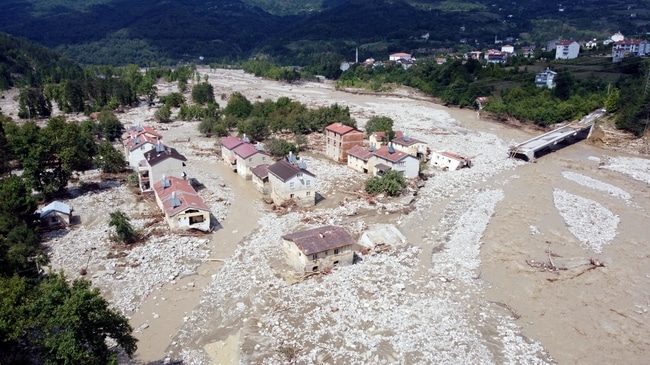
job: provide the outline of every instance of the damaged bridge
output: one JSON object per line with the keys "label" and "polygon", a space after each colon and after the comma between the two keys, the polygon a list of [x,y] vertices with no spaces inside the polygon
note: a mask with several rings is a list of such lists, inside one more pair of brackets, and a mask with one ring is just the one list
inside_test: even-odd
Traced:
{"label": "damaged bridge", "polygon": [[605,113],[605,109],[600,109],[588,115],[579,121],[568,124],[518,144],[509,148],[509,153],[510,157],[522,158],[528,161],[533,161],[537,154],[541,154],[552,150],[558,148],[557,144],[566,143],[572,143],[587,138],[591,132],[595,121]]}

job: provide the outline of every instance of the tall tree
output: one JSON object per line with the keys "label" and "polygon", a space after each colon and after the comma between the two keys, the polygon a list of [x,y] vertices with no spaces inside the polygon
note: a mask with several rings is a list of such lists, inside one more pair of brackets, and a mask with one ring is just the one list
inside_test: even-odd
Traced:
{"label": "tall tree", "polygon": [[125,317],[110,307],[106,300],[102,298],[97,288],[91,289],[89,281],[78,279],[69,284],[63,274],[51,275],[32,286],[23,278],[16,276],[8,278],[0,278],[0,364],[86,364],[95,365],[117,363],[117,349],[111,349],[107,344],[107,339],[112,339],[127,355],[132,356],[137,348],[137,340],[131,335],[132,329]]}
{"label": "tall tree", "polygon": [[100,132],[104,138],[108,141],[112,141],[118,138],[120,138],[124,130],[124,126],[113,112],[108,110],[105,110],[100,112],[97,116],[98,123]]}

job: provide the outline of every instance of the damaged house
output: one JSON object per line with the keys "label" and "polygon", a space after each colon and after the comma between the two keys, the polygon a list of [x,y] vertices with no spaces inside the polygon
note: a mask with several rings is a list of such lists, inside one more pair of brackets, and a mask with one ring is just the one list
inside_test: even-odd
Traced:
{"label": "damaged house", "polygon": [[322,227],[300,231],[282,236],[283,242],[283,248],[286,255],[287,263],[295,270],[299,272],[309,272],[326,270],[335,267],[353,264],[354,254],[352,247],[355,242],[352,237],[344,228],[336,226],[324,226]]}
{"label": "damaged house", "polygon": [[169,226],[172,230],[183,229],[197,229],[203,231],[211,231],[211,213],[209,208],[188,181],[172,176],[163,176],[160,180],[155,183],[153,187],[157,204],[162,211]]}

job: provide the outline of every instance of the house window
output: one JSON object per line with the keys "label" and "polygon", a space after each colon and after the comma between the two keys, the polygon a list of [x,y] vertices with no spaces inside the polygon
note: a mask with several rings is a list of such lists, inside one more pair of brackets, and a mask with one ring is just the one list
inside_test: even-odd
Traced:
{"label": "house window", "polygon": [[317,271],[318,270],[318,266],[314,266],[312,269],[312,271]]}
{"label": "house window", "polygon": [[311,184],[311,180],[306,180],[306,186],[310,186]]}
{"label": "house window", "polygon": [[144,146],[145,147],[143,144],[140,148],[142,150],[144,150]]}
{"label": "house window", "polygon": [[58,217],[56,216],[52,216],[51,218],[51,222],[54,223],[58,222]]}
{"label": "house window", "polygon": [[252,157],[247,160],[249,161],[247,162],[252,163]]}
{"label": "house window", "polygon": [[315,262],[318,258],[318,254],[313,254],[312,257],[312,258]]}
{"label": "house window", "polygon": [[339,254],[339,249],[334,249],[334,254]]}
{"label": "house window", "polygon": [[290,199],[293,199],[294,198],[294,194],[290,194]]}
{"label": "house window", "polygon": [[339,261],[334,261],[333,266],[335,267],[339,265]]}
{"label": "house window", "polygon": [[290,185],[290,187],[292,190],[295,186],[295,182],[290,182],[289,187]]}
{"label": "house window", "polygon": [[309,192],[306,192],[306,196],[311,196],[311,192],[307,191]]}
{"label": "house window", "polygon": [[266,157],[264,155],[262,158],[262,161],[266,161]]}

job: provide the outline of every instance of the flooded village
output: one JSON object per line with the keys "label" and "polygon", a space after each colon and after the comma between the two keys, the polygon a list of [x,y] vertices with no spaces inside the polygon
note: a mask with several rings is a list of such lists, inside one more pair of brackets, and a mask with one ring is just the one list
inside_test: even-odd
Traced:
{"label": "flooded village", "polygon": [[[542,157],[528,161],[511,157],[512,147],[543,133],[486,120],[474,110],[448,109],[402,88],[387,95],[348,94],[323,81],[287,84],[263,80],[236,70],[201,69],[219,96],[240,92],[251,101],[289,97],[313,108],[337,103],[349,108],[358,125],[357,129],[333,121],[323,132],[308,135],[306,149],[276,161],[263,147],[244,136],[209,138],[198,133],[197,122],[177,121],[166,125],[154,122],[155,107],[139,106],[117,116],[127,129],[119,146],[138,178],[135,187],[88,171],[76,184],[98,184],[90,193],[72,186],[70,198],[42,209],[43,218],[78,220],[47,235],[52,269],[91,279],[106,298],[129,318],[140,343],[132,364],[350,364],[505,363],[528,364],[577,363],[642,363],[650,354],[646,315],[650,307],[650,267],[646,258],[650,199],[650,161],[640,148],[614,149],[584,142],[555,145]],[[116,246],[110,239],[109,213],[118,209],[126,213],[145,239],[130,249]],[[400,196],[370,195],[363,190],[366,180],[396,170],[410,182]],[[396,138],[364,133],[365,122],[376,115],[393,118]],[[178,90],[172,83],[157,85],[160,96]]]}

